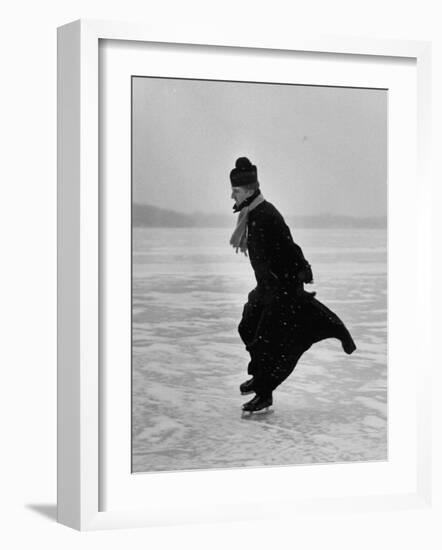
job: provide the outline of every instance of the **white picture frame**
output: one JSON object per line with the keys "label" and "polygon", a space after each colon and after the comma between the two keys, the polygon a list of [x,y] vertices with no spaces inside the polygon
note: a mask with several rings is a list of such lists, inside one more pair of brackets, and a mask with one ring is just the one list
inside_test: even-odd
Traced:
{"label": "white picture frame", "polygon": [[[369,511],[383,509],[428,506],[431,499],[430,373],[433,362],[431,343],[431,277],[430,216],[432,189],[429,177],[430,65],[430,45],[425,42],[394,41],[338,37],[330,38],[295,37],[269,43],[263,38],[229,35],[228,31],[217,37],[173,32],[168,36],[143,26],[115,22],[77,21],[60,28],[58,32],[58,370],[58,522],[82,530],[264,517],[263,502],[251,495],[245,508],[242,502],[235,506],[233,494],[210,502],[210,495],[196,490],[189,502],[173,505],[153,499],[150,506],[132,506],[125,501],[109,510],[103,510],[100,487],[103,482],[101,421],[103,389],[100,383],[102,368],[100,349],[101,318],[100,313],[102,266],[100,245],[101,241],[99,217],[101,206],[99,163],[100,143],[99,47],[102,40],[124,41],[128,47],[138,42],[174,44],[177,56],[181,48],[202,45],[210,49],[229,48],[230,53],[241,52],[307,52],[318,55],[373,56],[380,58],[407,58],[416,62],[418,124],[416,133],[418,178],[414,180],[419,210],[417,217],[417,261],[414,275],[419,277],[421,292],[415,291],[416,314],[422,321],[419,326],[420,348],[425,357],[419,367],[421,376],[417,379],[415,425],[416,430],[415,483],[398,490],[380,491],[363,495],[341,494],[337,491],[322,495],[315,492],[298,500],[281,489],[272,495],[272,517],[288,517],[295,513],[323,513],[332,508],[346,513],[351,510]],[[239,476],[263,476],[273,483],[268,469],[251,472],[199,472],[199,486],[208,485],[217,474],[222,485]],[[196,484],[193,474],[183,472],[173,479],[183,490]],[[152,492],[171,486],[165,474],[145,481],[152,484]],[[323,480],[340,474],[336,466],[334,471],[317,469],[314,474]],[[291,467],[279,473],[282,484]]]}

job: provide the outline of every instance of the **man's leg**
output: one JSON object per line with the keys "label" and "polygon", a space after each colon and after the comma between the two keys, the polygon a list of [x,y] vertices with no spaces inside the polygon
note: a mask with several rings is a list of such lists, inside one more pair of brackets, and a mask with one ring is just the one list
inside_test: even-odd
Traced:
{"label": "man's leg", "polygon": [[250,401],[243,405],[244,412],[257,412],[268,409],[273,403],[273,399],[272,392],[291,374],[300,358],[306,349],[305,347],[299,347],[288,354],[284,354],[276,357],[269,354],[266,359],[270,362],[263,364],[261,369],[257,369],[257,373],[253,379],[253,388],[256,393],[255,397]]}
{"label": "man's leg", "polygon": [[238,331],[243,342],[248,347],[255,337],[256,331],[262,311],[263,305],[259,299],[256,289],[253,289],[248,295],[248,301],[244,306],[241,320],[238,327]]}
{"label": "man's leg", "polygon": [[305,333],[302,313],[295,302],[287,299],[286,294],[282,289],[279,293],[275,293],[273,299],[263,308],[256,331],[256,338],[249,347],[252,360],[248,370],[254,375],[253,388],[257,394],[271,395],[272,391],[284,381],[293,371],[303,353],[311,346],[312,342],[309,333]]}
{"label": "man's leg", "polygon": [[256,338],[257,329],[263,312],[263,305],[255,288],[249,293],[247,302],[244,306],[243,311],[242,318],[239,324],[238,329],[240,336],[251,356],[251,360],[248,367],[248,374],[253,375],[253,362],[252,353],[250,347],[252,345]]}
{"label": "man's leg", "polygon": [[269,396],[294,370],[299,360],[303,354],[310,346],[298,345],[294,345],[290,351],[286,350],[277,354],[269,352],[262,353],[255,361],[255,371],[253,387],[256,393],[263,396]]}

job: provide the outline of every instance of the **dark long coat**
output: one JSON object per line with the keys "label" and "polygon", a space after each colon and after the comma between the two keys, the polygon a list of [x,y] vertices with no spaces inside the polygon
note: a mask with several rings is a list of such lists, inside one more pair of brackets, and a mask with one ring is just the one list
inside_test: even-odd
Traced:
{"label": "dark long coat", "polygon": [[300,247],[294,242],[291,233],[282,216],[271,203],[264,201],[249,212],[247,225],[248,229],[247,245],[250,261],[255,274],[257,285],[249,294],[238,329],[241,337],[251,357],[247,372],[255,377],[254,387],[257,392],[263,395],[271,393],[293,370],[302,354],[314,343],[327,338],[337,338],[341,341],[350,336],[342,321],[330,310],[315,298],[315,294],[304,291],[304,281],[309,279],[309,266]]}

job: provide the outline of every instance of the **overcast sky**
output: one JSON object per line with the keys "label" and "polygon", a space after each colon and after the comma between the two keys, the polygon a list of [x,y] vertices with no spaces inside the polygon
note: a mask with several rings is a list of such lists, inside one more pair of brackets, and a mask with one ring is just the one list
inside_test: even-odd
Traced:
{"label": "overcast sky", "polygon": [[133,201],[189,213],[196,211],[226,213],[231,211],[229,174],[237,157],[246,156],[257,165],[262,194],[285,215],[313,215],[325,213],[360,216],[385,216],[387,209],[387,90],[375,90],[271,84],[241,83],[149,78],[133,78]]}

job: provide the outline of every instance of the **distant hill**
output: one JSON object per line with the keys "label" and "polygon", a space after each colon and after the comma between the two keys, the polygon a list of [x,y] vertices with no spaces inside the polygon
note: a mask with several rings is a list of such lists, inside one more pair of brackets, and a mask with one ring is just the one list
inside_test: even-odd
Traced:
{"label": "distant hill", "polygon": [[160,227],[190,227],[194,226],[194,222],[191,216],[174,211],[143,204],[133,204],[132,211],[132,220],[133,226]]}
{"label": "distant hill", "polygon": [[[236,220],[236,216],[232,214],[206,214],[201,212],[197,212],[193,214],[188,214],[144,204],[134,204],[132,210],[133,227],[232,227]],[[329,214],[322,214],[315,216],[287,216],[286,221],[291,228],[386,228],[387,224],[386,218],[382,217],[367,217],[363,218],[348,216],[337,216]]]}

